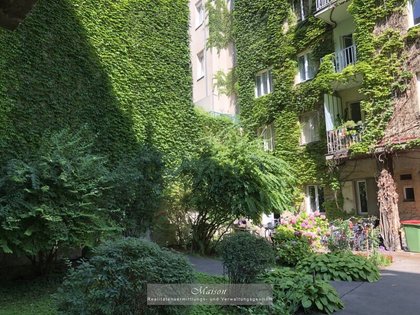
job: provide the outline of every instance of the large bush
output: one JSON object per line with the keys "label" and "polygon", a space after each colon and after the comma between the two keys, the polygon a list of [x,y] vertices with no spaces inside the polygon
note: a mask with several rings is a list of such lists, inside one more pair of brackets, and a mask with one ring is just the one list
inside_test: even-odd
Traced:
{"label": "large bush", "polygon": [[99,238],[115,229],[112,219],[110,215],[111,210],[101,206],[104,193],[109,187],[109,174],[105,164],[105,159],[91,153],[91,143],[84,140],[82,134],[73,134],[66,129],[61,132],[43,136],[42,144],[37,150],[22,157],[9,160],[0,174],[0,251],[25,255],[31,260],[37,271],[42,273],[48,271],[58,249],[77,247],[95,244]]}
{"label": "large bush", "polygon": [[293,176],[289,171],[288,164],[281,159],[263,150],[260,142],[251,140],[249,136],[242,133],[240,129],[234,126],[226,129],[220,134],[210,136],[203,141],[202,149],[197,156],[183,164],[180,170],[180,180],[184,185],[185,194],[184,202],[186,208],[196,213],[192,223],[192,249],[201,252],[208,252],[212,250],[212,240],[216,232],[228,228],[238,217],[247,217],[256,222],[260,221],[262,213],[281,212],[292,205],[293,189]]}
{"label": "large bush", "polygon": [[362,281],[367,281],[371,282],[379,280],[380,276],[378,268],[366,258],[361,256],[355,255],[350,252],[337,252],[339,253],[321,254],[313,255],[300,261],[297,266],[297,270],[310,274],[315,274],[319,277],[326,280]]}
{"label": "large bush", "polygon": [[145,240],[133,238],[124,238],[114,241],[108,241],[95,249],[93,257],[87,262],[82,263],[77,269],[72,270],[59,290],[56,298],[60,314],[126,315],[133,314],[184,314],[188,309],[181,306],[147,306],[146,295],[146,283],[174,284],[179,283],[192,283],[194,278],[192,267],[183,256],[161,249],[155,244]]}
{"label": "large bush", "polygon": [[227,271],[231,283],[250,283],[254,281],[258,275],[263,272],[268,268],[273,266],[275,262],[274,252],[270,244],[263,238],[251,234],[247,232],[239,232],[227,236],[221,241],[219,250],[223,260],[223,264]]}
{"label": "large bush", "polygon": [[299,272],[287,268],[275,269],[262,275],[259,277],[262,282],[273,285],[274,299],[273,307],[254,307],[258,310],[252,314],[273,314],[288,315],[295,314],[298,310],[311,311],[320,311],[324,313],[330,314],[343,308],[343,305],[335,289],[329,283],[319,279],[315,279],[310,275]]}
{"label": "large bush", "polygon": [[294,266],[302,259],[309,256],[313,251],[311,247],[307,238],[285,227],[281,226],[277,230],[273,237],[274,245],[276,252],[276,257],[279,264],[289,266]]}

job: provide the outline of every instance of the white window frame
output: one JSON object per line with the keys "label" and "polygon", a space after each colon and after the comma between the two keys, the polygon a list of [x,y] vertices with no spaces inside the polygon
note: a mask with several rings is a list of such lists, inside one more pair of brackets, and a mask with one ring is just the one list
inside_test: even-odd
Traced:
{"label": "white window frame", "polygon": [[[312,52],[306,52],[304,53],[299,55],[298,58],[297,62],[298,64],[298,83],[300,83],[313,79],[315,75],[316,71],[314,68],[313,73],[310,72],[309,61],[309,60],[311,57]],[[303,57],[304,61],[303,67],[304,69],[304,77],[301,76],[300,65],[300,58]]]}
{"label": "white window frame", "polygon": [[196,24],[195,22],[196,29],[200,27],[204,22],[205,18],[205,9],[203,1],[198,1],[195,5],[195,17]]}
{"label": "white window frame", "polygon": [[[321,188],[321,186],[319,185],[308,185],[307,184],[305,193],[306,205],[306,212],[310,214],[311,213],[315,212],[316,211],[320,211],[320,213],[325,213],[325,209],[323,212],[321,209],[319,202],[319,188]],[[314,211],[311,209],[311,205],[310,198],[311,198],[309,190],[311,186],[315,188],[315,201],[316,207],[315,211]],[[324,193],[324,197],[325,199],[325,195]]]}
{"label": "white window frame", "polygon": [[[415,24],[414,17],[414,13],[413,0],[409,0],[408,3],[408,20],[409,28],[416,26],[420,24],[420,22],[416,23]],[[420,0],[416,0],[418,1]]]}
{"label": "white window frame", "polygon": [[[305,113],[299,117],[300,131],[300,145],[305,145],[310,143],[315,142],[320,140],[319,129],[320,125],[319,118],[319,112],[317,111],[313,111]],[[314,126],[313,131],[311,128],[310,135],[305,135],[305,123],[307,123],[312,119]],[[307,118],[307,120],[303,119]]]}
{"label": "white window frame", "polygon": [[205,76],[206,69],[205,60],[205,54],[204,49],[197,54],[197,72],[196,70],[197,76],[197,81],[201,79]]}
{"label": "white window frame", "polygon": [[[268,68],[257,73],[255,77],[255,97],[258,98],[272,93],[273,91],[273,83],[272,72],[272,68]],[[267,90],[264,89],[264,83],[266,84]],[[259,83],[260,83],[258,86],[258,78],[260,78]]]}
{"label": "white window frame", "polygon": [[263,142],[263,147],[264,151],[269,152],[275,151],[274,150],[275,145],[274,142],[274,126],[273,124],[269,124],[264,126],[260,128],[259,129],[258,135],[262,138]]}
{"label": "white window frame", "polygon": [[366,212],[363,212],[362,210],[361,203],[360,192],[359,183],[363,183],[365,184],[366,192],[366,200],[368,204],[368,194],[367,190],[368,186],[367,185],[367,181],[365,180],[357,180],[356,183],[356,189],[357,207],[358,208],[357,210],[359,214],[363,215],[368,214],[369,210],[368,208]]}
{"label": "white window frame", "polygon": [[[296,15],[298,23],[304,21],[309,17],[312,3],[311,0],[294,0],[293,3],[293,10]],[[308,5],[309,11],[306,13],[308,14],[305,14],[304,5],[305,2],[309,2],[309,7]],[[298,2],[300,3],[300,11],[298,16],[297,11],[295,5],[297,1]]]}
{"label": "white window frame", "polygon": [[[415,195],[414,186],[412,185],[407,185],[403,187],[403,195],[404,199],[403,202],[415,202],[416,198],[415,200]],[[407,196],[406,189],[408,188],[413,190],[414,198],[414,200],[407,200]]]}

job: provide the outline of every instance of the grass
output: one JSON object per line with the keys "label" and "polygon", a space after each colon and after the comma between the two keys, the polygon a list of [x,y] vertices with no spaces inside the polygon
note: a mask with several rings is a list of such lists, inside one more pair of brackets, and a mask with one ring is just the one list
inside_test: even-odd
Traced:
{"label": "grass", "polygon": [[59,281],[55,279],[38,278],[31,280],[20,280],[1,282],[0,287],[0,315],[49,315],[56,314],[56,310],[51,295],[56,292],[56,290],[59,285]]}
{"label": "grass", "polygon": [[[53,315],[57,312],[51,295],[55,293],[61,281],[56,278],[51,279],[41,278],[37,278],[32,280],[20,280],[1,282],[0,287],[0,315]],[[190,315],[217,315],[232,314],[232,312],[217,305],[196,305],[191,308]],[[195,273],[197,283],[204,284],[221,284],[229,282],[226,277],[209,275],[202,273]]]}

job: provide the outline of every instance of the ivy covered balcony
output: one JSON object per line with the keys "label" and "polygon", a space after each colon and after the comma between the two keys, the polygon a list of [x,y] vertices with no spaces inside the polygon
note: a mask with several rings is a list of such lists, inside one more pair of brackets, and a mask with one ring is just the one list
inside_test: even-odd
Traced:
{"label": "ivy covered balcony", "polygon": [[352,45],[350,46],[345,48],[333,54],[333,59],[335,70],[338,73],[348,66],[356,63],[357,60],[356,45]]}
{"label": "ivy covered balcony", "polygon": [[350,146],[361,141],[362,139],[362,131],[361,133],[362,127],[358,128],[356,127],[353,129],[346,127],[341,127],[333,130],[327,131],[327,146],[329,155],[346,155],[348,150]]}

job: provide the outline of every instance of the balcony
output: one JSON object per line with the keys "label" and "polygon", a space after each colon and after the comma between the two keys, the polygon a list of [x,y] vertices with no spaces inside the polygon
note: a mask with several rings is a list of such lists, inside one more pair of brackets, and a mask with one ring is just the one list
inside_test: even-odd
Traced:
{"label": "balcony", "polygon": [[350,130],[347,128],[338,128],[333,130],[327,131],[327,141],[328,155],[333,155],[338,156],[336,155],[346,156],[350,146],[361,141],[362,139],[362,134],[361,130],[356,129]]}
{"label": "balcony", "polygon": [[334,25],[351,17],[347,10],[348,4],[349,6],[350,1],[346,0],[316,0],[316,8],[315,17],[319,18],[330,24]]}
{"label": "balcony", "polygon": [[335,53],[333,58],[335,69],[337,73],[341,72],[343,69],[349,65],[355,64],[357,60],[356,47],[357,46],[353,45]]}

